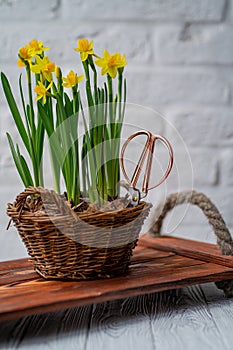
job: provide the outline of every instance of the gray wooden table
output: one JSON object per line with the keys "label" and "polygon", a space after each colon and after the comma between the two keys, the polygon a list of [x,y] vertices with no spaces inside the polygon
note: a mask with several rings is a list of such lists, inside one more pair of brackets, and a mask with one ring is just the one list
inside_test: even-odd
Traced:
{"label": "gray wooden table", "polygon": [[233,350],[233,299],[227,299],[223,294],[213,283],[194,286],[176,290],[152,294],[82,307],[64,310],[59,312],[32,316],[0,323],[0,349],[70,349],[83,349],[87,350],[98,349],[104,349],[113,350],[117,349],[150,350],[154,349],[163,350],[183,349],[188,350],[197,349],[210,350]]}

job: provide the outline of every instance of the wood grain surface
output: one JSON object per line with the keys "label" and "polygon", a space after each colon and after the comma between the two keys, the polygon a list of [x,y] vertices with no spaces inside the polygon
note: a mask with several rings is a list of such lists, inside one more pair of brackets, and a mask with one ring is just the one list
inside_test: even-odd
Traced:
{"label": "wood grain surface", "polygon": [[165,251],[176,253],[183,256],[189,257],[195,259],[199,259],[207,262],[211,262],[226,266],[233,268],[233,257],[231,256],[222,255],[220,249],[217,245],[186,239],[180,239],[175,237],[165,236],[157,237],[153,240],[147,235],[143,235],[141,238],[140,243],[142,246],[149,247],[160,250]]}
{"label": "wood grain surface", "polygon": [[72,308],[51,313],[36,315],[0,322],[0,349],[23,350],[58,350],[71,349],[88,350],[92,349],[101,350],[105,349],[112,350],[190,350],[231,350],[233,339],[232,329],[233,315],[233,300],[224,298],[222,291],[217,289],[212,282],[204,285],[196,285],[179,289],[133,297],[80,307]]}
{"label": "wood grain surface", "polygon": [[[50,311],[62,310],[76,306],[81,306],[140,295],[177,288],[199,283],[215,281],[229,278],[233,278],[233,268],[229,267],[230,261],[227,259],[228,266],[224,266],[220,254],[214,245],[199,242],[192,251],[189,240],[169,238],[150,238],[143,236],[136,249],[128,272],[123,276],[107,280],[83,281],[50,281],[40,278],[33,270],[32,264],[25,259],[15,261],[5,262],[0,264],[0,320],[39,313],[44,313]],[[186,256],[192,252],[192,258]],[[218,259],[214,262],[215,253]],[[205,260],[208,255],[208,261]],[[197,255],[193,254],[197,251]]]}

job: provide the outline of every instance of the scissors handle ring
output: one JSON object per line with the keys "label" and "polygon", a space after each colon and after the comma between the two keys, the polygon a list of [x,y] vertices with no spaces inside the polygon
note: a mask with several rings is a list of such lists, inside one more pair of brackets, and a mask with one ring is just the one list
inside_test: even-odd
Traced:
{"label": "scissors handle ring", "polygon": [[[153,135],[148,131],[143,130],[136,132],[129,137],[123,145],[121,152],[120,162],[123,174],[127,181],[131,186],[135,188],[142,169],[143,164],[147,156],[147,162],[145,174],[144,178],[142,191],[146,194],[150,190],[159,186],[168,176],[172,168],[173,162],[173,151],[171,146],[168,140],[164,137],[160,135]],[[151,169],[152,163],[152,159],[154,151],[155,143],[158,138],[167,148],[169,152],[169,157],[170,157],[168,166],[165,173],[162,177],[154,186],[148,187],[149,183]],[[147,135],[147,140],[141,155],[138,163],[135,169],[131,181],[129,178],[125,170],[124,163],[124,154],[129,142],[139,135]]]}
{"label": "scissors handle ring", "polygon": [[[146,148],[148,143],[151,136],[151,133],[145,130],[141,130],[141,131],[136,132],[129,136],[128,138],[123,145],[121,151],[120,162],[122,171],[124,176],[128,183],[134,187],[136,186],[136,184],[132,184],[132,180],[130,180],[126,172],[124,164],[124,157],[125,151],[127,147],[131,140],[132,140],[136,137],[140,135],[145,135],[147,136],[147,140],[146,144],[142,153],[144,153],[146,149],[146,152],[147,152],[147,150]],[[139,173],[138,176],[140,175]]]}
{"label": "scissors handle ring", "polygon": [[158,139],[162,141],[164,143],[168,150],[169,154],[169,163],[167,167],[166,171],[162,177],[155,185],[148,188],[148,190],[150,190],[157,187],[164,182],[170,173],[173,165],[173,159],[174,161],[173,152],[170,142],[163,136],[159,135],[154,135],[155,140]]}

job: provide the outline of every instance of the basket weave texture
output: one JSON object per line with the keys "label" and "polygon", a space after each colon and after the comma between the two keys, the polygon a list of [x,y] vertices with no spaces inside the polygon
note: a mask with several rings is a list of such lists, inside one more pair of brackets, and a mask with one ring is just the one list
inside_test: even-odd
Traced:
{"label": "basket weave texture", "polygon": [[135,248],[142,225],[150,210],[151,204],[143,202],[134,207],[107,212],[93,212],[95,213],[76,212],[69,207],[63,196],[59,195],[53,191],[38,187],[30,187],[18,195],[15,202],[8,204],[7,213],[13,221],[25,245],[37,272],[45,278],[64,279],[85,279],[108,278],[123,274],[127,269],[133,249]]}

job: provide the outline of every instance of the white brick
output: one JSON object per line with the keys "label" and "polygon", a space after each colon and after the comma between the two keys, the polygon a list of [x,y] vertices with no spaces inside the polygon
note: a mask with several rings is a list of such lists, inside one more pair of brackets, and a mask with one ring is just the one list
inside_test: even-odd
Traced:
{"label": "white brick", "polygon": [[107,2],[103,0],[85,0],[79,1],[73,0],[71,1],[63,1],[62,11],[61,12],[65,18],[90,19],[106,19],[110,20],[123,19],[136,19],[141,18],[145,19],[166,20],[197,21],[219,21],[222,17],[225,0],[168,0],[149,0],[145,1],[137,0],[127,0],[109,1]]}
{"label": "white brick", "polygon": [[228,11],[226,15],[227,15],[227,20],[231,21],[232,23],[233,19],[233,0],[228,0],[228,5],[229,3],[228,7]]}
{"label": "white brick", "polygon": [[232,66],[230,65],[219,65],[214,68],[215,73],[218,75],[219,79],[219,80],[223,81],[227,84],[228,84],[230,88],[230,92],[229,101],[231,104],[232,106],[233,102],[233,81]]}
{"label": "white brick", "polygon": [[231,187],[232,186],[233,188],[233,147],[230,148],[222,151],[221,157],[220,176],[220,180],[222,184],[222,185]]}
{"label": "white brick", "polygon": [[16,230],[13,226],[7,231],[6,230],[10,218],[6,215],[7,204],[15,200],[16,195],[20,193],[23,189],[18,176],[15,169],[7,169],[0,166],[0,182],[1,180],[0,191],[1,196],[0,207],[1,216],[0,225],[1,236],[0,257],[0,261],[25,257],[27,256],[26,250]]}
{"label": "white brick", "polygon": [[[214,149],[188,149],[182,148],[174,142],[174,135],[165,134],[172,146],[174,154],[174,163],[173,168],[165,184],[164,188],[159,189],[163,192],[160,193],[161,197],[163,193],[178,192],[184,189],[208,187],[216,186],[218,183],[218,176],[219,168],[218,151]],[[152,184],[156,183],[162,176],[165,171],[168,161],[165,152],[161,153],[156,150],[155,157],[155,165],[152,170],[151,183]],[[156,196],[159,194],[157,190],[150,194],[152,202],[156,200]],[[163,168],[163,173],[161,172],[160,168],[161,164]],[[132,159],[136,159],[135,154],[132,155]]]}
{"label": "white brick", "polygon": [[36,0],[2,0],[0,3],[0,21],[12,21],[12,25],[14,25],[14,20],[39,20],[39,19],[43,21],[47,19],[51,19],[57,16],[57,12],[59,8],[59,0],[50,0],[49,2],[46,0],[40,0],[39,2]]}
{"label": "white brick", "polygon": [[125,53],[129,64],[136,63],[145,64],[151,61],[152,51],[152,45],[150,29],[142,24],[100,24],[102,23],[94,24],[90,22],[78,23],[73,20],[68,23],[59,21],[51,21],[42,26],[40,22],[31,22],[19,23],[20,27],[20,32],[18,26],[14,26],[10,23],[0,23],[0,28],[2,39],[0,43],[0,49],[2,53],[0,59],[4,63],[15,63],[17,59],[18,48],[24,45],[34,38],[43,41],[46,46],[50,47],[50,51],[45,53],[59,65],[72,61],[74,66],[81,66],[79,55],[73,50],[77,45],[77,38],[86,37],[94,41],[94,48],[97,54],[101,56],[104,49],[108,49],[110,53],[118,51]]}
{"label": "white brick", "polygon": [[176,207],[171,211],[168,214],[163,224],[163,233],[182,238],[198,240],[203,242],[207,242],[216,243],[216,235],[215,237],[212,227],[208,223],[207,219],[203,214],[200,208],[197,207],[190,204],[184,204]]}
{"label": "white brick", "polygon": [[197,241],[215,244],[217,243],[217,240],[212,228],[210,226],[203,217],[201,220],[199,216],[198,223],[199,224],[186,224],[186,220],[184,217],[184,222],[182,222],[177,226],[173,226],[173,222],[172,222],[168,225],[165,224],[165,231],[167,225],[167,230],[169,234],[169,235],[186,239],[196,240]]}
{"label": "white brick", "polygon": [[180,64],[184,63],[189,64],[233,64],[233,31],[231,25],[214,24],[216,25],[203,26],[199,25],[192,25],[187,27],[180,25],[171,25],[165,26],[155,29],[155,53],[159,63],[164,64]]}
{"label": "white brick", "polygon": [[168,117],[184,139],[185,143],[189,146],[201,147],[206,146],[233,146],[233,117],[232,108],[215,108],[190,109],[185,110],[180,107],[180,111],[175,112],[173,111],[167,112]]}
{"label": "white brick", "polygon": [[[206,149],[200,148],[202,149],[191,149],[190,152],[191,162],[193,169],[194,182],[193,183],[194,188],[199,187],[216,185],[218,181],[218,151],[215,149]],[[186,167],[184,165],[179,171],[186,172]],[[175,158],[179,155],[175,154]]]}
{"label": "white brick", "polygon": [[[1,114],[0,123],[0,139],[1,149],[5,156],[5,151],[4,144],[6,140],[6,131],[10,132],[14,138],[18,143],[19,137],[17,133],[13,118],[10,111],[3,91],[2,85],[0,80],[0,104],[1,108],[0,109]],[[3,73],[4,72],[8,79],[13,92],[13,94],[18,105],[19,110],[22,112],[20,96],[18,85],[19,74],[23,71],[16,66],[11,66],[7,65],[3,66],[2,64]],[[25,84],[26,82],[26,76],[25,78]],[[27,95],[25,92],[25,97]],[[22,115],[23,118],[23,112]]]}
{"label": "white brick", "polygon": [[128,102],[141,103],[141,104],[159,109],[163,105],[173,103],[178,104],[182,103],[205,104],[205,105],[212,104],[217,105],[227,103],[229,99],[229,83],[224,80],[219,78],[219,74],[215,70],[211,70],[196,68],[163,68],[153,69],[141,71],[132,69],[129,66],[127,75],[128,79]]}
{"label": "white brick", "polygon": [[28,257],[28,255],[25,247],[22,241],[21,240],[16,228],[12,227],[7,232],[6,229],[7,222],[3,221],[6,225],[0,224],[0,228],[2,235],[0,251],[0,261],[5,261],[19,259]]}

